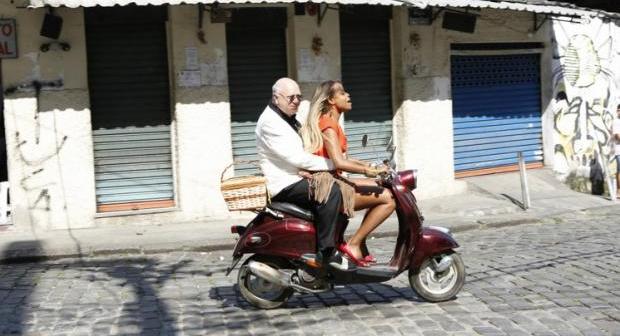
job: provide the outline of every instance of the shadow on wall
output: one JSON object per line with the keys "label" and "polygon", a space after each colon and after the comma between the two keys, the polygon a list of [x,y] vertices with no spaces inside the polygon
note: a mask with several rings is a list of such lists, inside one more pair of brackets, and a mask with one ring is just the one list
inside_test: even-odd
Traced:
{"label": "shadow on wall", "polygon": [[[86,261],[78,259],[44,260],[15,259],[0,264],[0,334],[37,334],[48,335],[69,332],[79,329],[96,334],[175,335],[180,329],[177,310],[181,309],[174,299],[166,303],[162,295],[172,299],[181,294],[172,282],[204,273],[210,277],[210,272],[197,268],[185,271],[192,261],[183,260],[164,264],[156,259],[144,258],[97,258]],[[3,258],[16,258],[15,249],[41,249],[38,241],[22,241],[11,245],[4,251]],[[163,288],[172,288],[172,292]]]}

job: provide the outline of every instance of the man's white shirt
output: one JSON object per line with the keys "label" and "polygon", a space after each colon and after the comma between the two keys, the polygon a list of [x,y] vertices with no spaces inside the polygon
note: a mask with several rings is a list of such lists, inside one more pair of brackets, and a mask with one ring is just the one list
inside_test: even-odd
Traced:
{"label": "man's white shirt", "polygon": [[255,132],[257,139],[257,146],[261,169],[267,180],[267,188],[271,196],[274,196],[286,187],[297,182],[302,178],[299,174],[300,169],[315,171],[334,170],[334,166],[331,160],[318,156],[309,153],[304,150],[302,140],[298,133],[275,111],[268,105],[259,117]]}

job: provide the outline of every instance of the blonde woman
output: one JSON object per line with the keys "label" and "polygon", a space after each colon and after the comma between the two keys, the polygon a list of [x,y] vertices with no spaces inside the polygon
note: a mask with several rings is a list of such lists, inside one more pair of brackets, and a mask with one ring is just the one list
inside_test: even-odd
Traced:
{"label": "blonde woman", "polygon": [[[341,172],[360,173],[372,178],[387,170],[385,166],[375,168],[363,161],[347,158],[347,141],[346,136],[338,121],[342,113],[350,113],[352,106],[350,95],[345,91],[341,81],[327,81],[320,84],[315,91],[305,125],[300,130],[306,151],[332,160],[337,170],[333,177],[326,178],[325,173],[318,173],[313,175],[313,185],[317,193],[326,194],[326,190],[319,191],[326,185],[331,186],[333,181],[339,183],[343,198],[344,210],[347,215],[352,216],[354,211],[368,209],[358,230],[347,242],[339,246],[340,250],[359,266],[367,266],[369,262],[374,262],[375,258],[367,252],[365,241],[367,236],[395,210],[395,203],[390,191],[378,185],[374,179],[354,178],[345,179],[341,176]],[[314,195],[318,202],[322,199],[320,195]]]}

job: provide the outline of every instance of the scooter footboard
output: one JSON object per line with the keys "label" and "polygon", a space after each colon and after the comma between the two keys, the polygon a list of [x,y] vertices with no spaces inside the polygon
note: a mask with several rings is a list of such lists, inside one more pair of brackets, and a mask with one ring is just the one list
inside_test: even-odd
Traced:
{"label": "scooter footboard", "polygon": [[418,270],[424,260],[434,255],[454,249],[459,247],[458,243],[454,239],[447,229],[435,227],[424,227],[422,230],[421,236],[417,243],[409,268],[416,271]]}

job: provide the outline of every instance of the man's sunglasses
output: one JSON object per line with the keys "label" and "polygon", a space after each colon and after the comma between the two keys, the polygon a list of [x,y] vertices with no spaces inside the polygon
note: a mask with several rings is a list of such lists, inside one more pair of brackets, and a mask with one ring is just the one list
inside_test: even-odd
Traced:
{"label": "man's sunglasses", "polygon": [[291,95],[287,96],[281,95],[283,97],[289,102],[287,103],[293,103],[296,97],[300,103],[304,97],[300,94],[295,94],[297,95]]}

